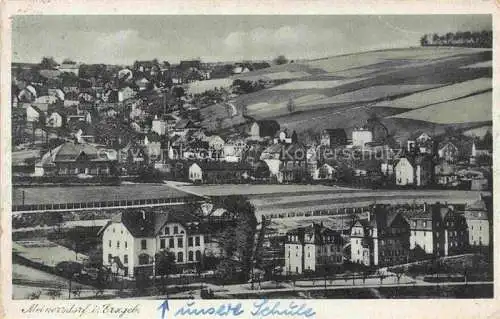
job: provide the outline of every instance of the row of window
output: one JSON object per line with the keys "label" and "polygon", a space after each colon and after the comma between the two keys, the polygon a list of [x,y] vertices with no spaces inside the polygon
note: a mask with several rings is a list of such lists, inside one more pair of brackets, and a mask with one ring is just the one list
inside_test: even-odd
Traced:
{"label": "row of window", "polygon": [[[128,264],[128,256],[126,253],[123,257],[123,264],[126,265]],[[108,254],[108,262],[111,263],[113,257],[112,254]]]}
{"label": "row of window", "polygon": [[[120,241],[117,241],[116,244],[116,248],[119,249],[120,249]],[[112,240],[109,240],[108,243],[109,248],[113,247],[112,246]],[[127,241],[124,241],[124,248],[128,248],[128,244]],[[114,228],[113,231],[114,233]],[[145,249],[144,247],[143,249]]]}
{"label": "row of window", "polygon": [[[169,248],[183,248],[184,243],[182,237],[178,238],[177,239],[177,247],[175,247],[175,242],[174,238],[169,238]],[[200,237],[196,235],[194,242],[194,246],[198,247],[201,245],[200,242]],[[160,238],[160,248],[162,249],[166,248],[166,239],[162,238],[161,240]],[[146,251],[147,247],[147,241],[145,240],[141,240],[141,249]],[[189,237],[188,240],[188,247],[193,247],[193,237]],[[119,247],[119,242],[118,244],[118,249]],[[110,244],[111,246],[111,242],[110,240]]]}
{"label": "row of window", "polygon": [[[426,236],[427,232],[425,230],[423,233],[423,237],[428,237]],[[439,232],[436,232],[435,234],[436,238],[439,238]],[[417,232],[415,231],[413,231],[413,235],[416,236],[417,234]]]}
{"label": "row of window", "polygon": [[[179,234],[179,228],[180,227],[176,226],[171,227],[167,226],[159,233],[162,235],[169,235],[171,234],[170,229],[172,228],[173,233],[174,235]],[[180,234],[182,234],[185,232],[182,230],[181,229]]]}
{"label": "row of window", "polygon": [[398,250],[389,250],[385,252],[383,251],[381,251],[380,255],[383,256],[390,256],[388,257],[396,256],[405,255],[405,250],[401,249],[396,249]]}
{"label": "row of window", "polygon": [[59,173],[60,175],[71,174],[78,174],[82,173],[89,174],[101,174],[99,173],[109,174],[109,168],[86,168],[82,169],[78,168],[61,168],[59,169]]}

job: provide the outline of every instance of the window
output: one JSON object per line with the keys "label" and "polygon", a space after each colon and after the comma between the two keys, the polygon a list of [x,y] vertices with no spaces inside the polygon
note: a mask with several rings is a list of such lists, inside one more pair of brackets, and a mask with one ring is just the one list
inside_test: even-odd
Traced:
{"label": "window", "polygon": [[115,233],[115,228],[113,228],[113,233]]}
{"label": "window", "polygon": [[160,248],[163,249],[165,248],[165,239],[161,239],[160,242]]}
{"label": "window", "polygon": [[200,251],[196,251],[195,254],[195,259],[196,261],[200,261],[201,259],[201,253]]}
{"label": "window", "polygon": [[195,238],[195,246],[200,246],[200,237],[198,236],[196,237]]}
{"label": "window", "polygon": [[192,247],[193,245],[193,239],[194,238],[190,237],[188,239],[188,247]]}
{"label": "window", "polygon": [[413,226],[416,227],[417,226],[417,222],[415,221],[413,221]]}
{"label": "window", "polygon": [[427,222],[425,221],[423,221],[423,227],[426,227],[427,226]]}
{"label": "window", "polygon": [[193,252],[191,251],[189,251],[188,256],[188,261],[193,261]]}
{"label": "window", "polygon": [[127,248],[128,247],[127,242],[126,240],[124,243],[124,247]]}
{"label": "window", "polygon": [[120,247],[120,243],[121,242],[117,241],[117,249],[121,248]]}
{"label": "window", "polygon": [[177,246],[178,248],[182,248],[183,246],[183,238],[178,238],[177,242]]}
{"label": "window", "polygon": [[108,254],[108,262],[111,262],[112,258],[112,254]]}
{"label": "window", "polygon": [[140,255],[139,256],[139,265],[142,265],[149,264],[150,258],[148,254],[142,254]]}
{"label": "window", "polygon": [[175,239],[171,238],[169,240],[169,248],[174,248],[174,240]]}
{"label": "window", "polygon": [[426,237],[426,233],[428,233],[424,231],[423,235],[424,233],[424,237]]}
{"label": "window", "polygon": [[179,262],[183,262],[183,253],[181,252],[180,251],[177,255],[177,261]]}
{"label": "window", "polygon": [[439,232],[436,232],[436,238],[439,238]]}
{"label": "window", "polygon": [[165,235],[169,235],[170,233],[170,227],[166,226],[168,227],[165,227],[164,231]]}
{"label": "window", "polygon": [[112,242],[113,241],[109,240],[109,245],[110,249],[112,246]]}
{"label": "window", "polygon": [[147,249],[147,241],[143,239],[142,241],[141,239],[141,249],[143,250]]}
{"label": "window", "polygon": [[128,264],[128,256],[126,253],[124,256],[124,264]]}
{"label": "window", "polygon": [[174,234],[178,234],[178,226],[174,226],[174,231],[173,232]]}

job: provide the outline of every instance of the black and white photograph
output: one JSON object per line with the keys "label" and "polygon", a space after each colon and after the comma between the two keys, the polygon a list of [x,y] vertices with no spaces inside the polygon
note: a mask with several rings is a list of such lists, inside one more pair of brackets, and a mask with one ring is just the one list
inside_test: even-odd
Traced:
{"label": "black and white photograph", "polygon": [[222,299],[494,299],[493,152],[493,17],[489,14],[408,14],[402,15],[63,15],[14,15],[11,20],[10,106],[10,137],[11,198],[12,296],[14,300],[129,300]]}

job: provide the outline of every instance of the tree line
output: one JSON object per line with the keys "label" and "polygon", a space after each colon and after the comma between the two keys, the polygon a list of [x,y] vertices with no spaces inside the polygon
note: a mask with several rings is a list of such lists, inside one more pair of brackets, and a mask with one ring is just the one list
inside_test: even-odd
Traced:
{"label": "tree line", "polygon": [[491,48],[493,39],[493,32],[484,30],[480,32],[472,32],[468,31],[464,32],[449,32],[445,34],[440,34],[436,33],[423,35],[420,39],[421,46],[460,46],[464,47],[485,48]]}

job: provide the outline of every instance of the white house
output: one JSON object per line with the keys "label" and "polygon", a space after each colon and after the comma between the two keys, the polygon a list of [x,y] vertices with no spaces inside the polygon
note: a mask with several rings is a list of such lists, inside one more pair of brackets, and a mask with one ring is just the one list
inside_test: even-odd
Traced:
{"label": "white house", "polygon": [[138,86],[140,91],[146,90],[148,85],[149,85],[150,81],[143,77],[139,79],[135,82],[137,86]]}
{"label": "white house", "polygon": [[417,157],[414,159],[407,157],[401,157],[397,163],[394,169],[395,173],[396,184],[402,186],[412,185],[419,186],[425,186],[431,182],[432,170],[432,165],[429,159],[425,157]]}
{"label": "white house", "polygon": [[75,63],[64,63],[59,66],[59,71],[62,72],[72,73],[76,75],[77,77],[79,74],[79,65]]}
{"label": "white house", "polygon": [[325,163],[318,168],[317,168],[315,176],[315,179],[320,180],[334,180],[336,171],[334,167],[327,163]]}
{"label": "white house", "polygon": [[194,163],[190,165],[188,171],[188,179],[193,182],[202,182],[203,180],[203,173],[201,168],[198,164]]}
{"label": "white house", "polygon": [[205,140],[208,144],[210,149],[213,150],[222,150],[224,147],[225,143],[223,139],[220,136],[216,135],[213,135],[206,137]]}
{"label": "white house", "polygon": [[489,246],[490,242],[490,222],[488,216],[488,212],[485,204],[483,200],[479,200],[471,204],[466,205],[464,216],[466,220],[468,228],[469,238],[469,244],[473,247]]}
{"label": "white house", "polygon": [[103,265],[110,267],[122,264],[122,269],[116,269],[121,276],[133,277],[137,271],[153,272],[155,255],[161,251],[165,251],[174,254],[175,263],[181,267],[187,267],[201,262],[204,254],[205,247],[205,237],[198,221],[190,214],[185,214],[185,212],[169,210],[170,211],[148,212],[143,211],[137,212],[124,212],[120,218],[113,219],[104,226],[98,233],[102,238]]}
{"label": "white house", "polygon": [[240,162],[242,159],[243,153],[246,148],[247,144],[242,141],[234,141],[232,142],[224,145],[223,151],[223,155],[224,161],[229,162]]}
{"label": "white house", "polygon": [[364,147],[366,143],[371,143],[373,140],[373,134],[371,130],[363,128],[357,128],[353,130],[352,135],[352,145],[355,147]]}
{"label": "white house", "polygon": [[28,105],[26,108],[26,121],[29,122],[38,122],[40,117],[42,114],[42,113],[38,107],[32,105]]}
{"label": "white house", "polygon": [[290,144],[292,143],[292,139],[287,130],[285,129],[280,131],[275,134],[274,143],[275,144],[282,143],[286,144]]}
{"label": "white house", "polygon": [[449,162],[453,162],[457,160],[459,153],[458,147],[456,146],[451,142],[447,142],[438,149],[438,156],[439,158]]}
{"label": "white house", "polygon": [[121,102],[122,102],[128,99],[133,98],[136,94],[136,92],[132,89],[130,87],[126,87],[121,89],[118,91],[118,101]]}
{"label": "white house", "polygon": [[395,170],[396,184],[404,186],[405,185],[413,185],[415,180],[415,175],[414,168],[412,164],[409,160],[408,158],[401,158],[396,165]]}
{"label": "white house", "polygon": [[162,136],[166,134],[167,130],[167,123],[161,119],[157,118],[159,117],[155,115],[155,117],[152,122],[152,131],[157,133],[158,135]]}
{"label": "white house", "polygon": [[55,128],[61,127],[63,124],[63,119],[61,115],[57,112],[53,112],[47,117],[46,122],[46,126],[50,127]]}

